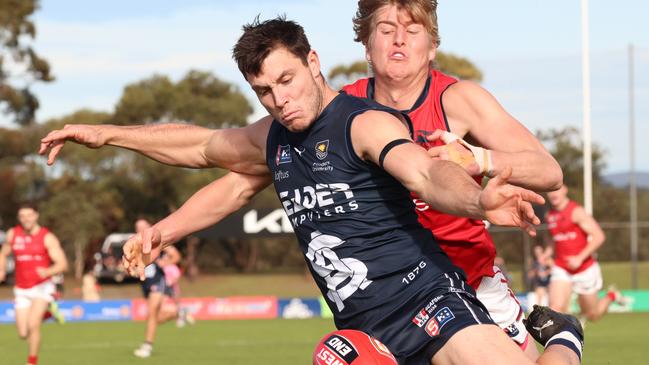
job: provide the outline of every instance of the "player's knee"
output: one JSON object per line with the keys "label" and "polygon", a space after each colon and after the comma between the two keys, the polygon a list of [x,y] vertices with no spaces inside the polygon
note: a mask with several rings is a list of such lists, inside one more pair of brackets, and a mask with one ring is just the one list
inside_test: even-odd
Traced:
{"label": "player's knee", "polygon": [[27,329],[28,334],[39,333],[40,329],[40,324],[30,324]]}
{"label": "player's knee", "polygon": [[602,315],[596,311],[595,310],[591,310],[584,313],[587,320],[590,321],[596,321],[600,319]]}
{"label": "player's knee", "polygon": [[24,340],[26,340],[29,336],[29,331],[27,330],[20,330],[19,329],[18,334],[19,339]]}

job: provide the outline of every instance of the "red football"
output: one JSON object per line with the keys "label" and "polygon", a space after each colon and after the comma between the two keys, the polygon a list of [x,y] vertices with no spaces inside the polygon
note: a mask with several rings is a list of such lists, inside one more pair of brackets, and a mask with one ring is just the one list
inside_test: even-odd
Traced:
{"label": "red football", "polygon": [[397,361],[386,346],[376,339],[363,332],[355,330],[339,330],[325,335],[318,344],[313,354],[313,365],[397,365]]}

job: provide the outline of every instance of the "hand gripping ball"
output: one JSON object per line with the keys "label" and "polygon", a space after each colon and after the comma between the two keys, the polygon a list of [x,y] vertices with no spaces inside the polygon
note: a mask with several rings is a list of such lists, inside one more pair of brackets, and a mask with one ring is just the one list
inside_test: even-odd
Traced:
{"label": "hand gripping ball", "polygon": [[397,365],[397,361],[384,344],[363,332],[355,330],[338,330],[324,336],[318,344],[313,354],[313,365]]}

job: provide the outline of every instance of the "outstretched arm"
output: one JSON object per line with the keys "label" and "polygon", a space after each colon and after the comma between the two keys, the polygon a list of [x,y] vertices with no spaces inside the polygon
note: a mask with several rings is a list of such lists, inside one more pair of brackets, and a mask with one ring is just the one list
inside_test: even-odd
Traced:
{"label": "outstretched arm", "polygon": [[416,193],[425,201],[436,209],[446,213],[480,219],[487,219],[491,222],[498,225],[519,226],[532,234],[536,233],[532,224],[539,224],[539,219],[535,215],[530,203],[543,203],[543,198],[534,192],[506,183],[511,173],[511,168],[504,169],[502,174],[495,176],[483,190],[464,170],[454,163],[446,161],[431,159],[424,149],[413,143],[400,144],[385,153],[383,149],[396,139],[410,139],[406,126],[398,119],[390,114],[371,110],[356,117],[351,128],[352,143],[357,154],[366,160],[381,166],[380,155],[384,155],[383,168],[401,182],[406,188]]}
{"label": "outstretched arm", "polygon": [[85,125],[81,124],[67,125],[62,130],[54,130],[41,140],[39,152],[42,155],[48,154],[48,164],[52,165],[67,141],[84,145],[90,148],[98,148],[107,145],[130,149],[165,164],[192,168],[221,167],[245,173],[256,174],[265,172],[265,162],[262,157],[265,153],[265,141],[272,118],[267,117],[246,127],[215,130],[188,124],[153,124],[130,126],[102,125]]}
{"label": "outstretched arm", "polygon": [[[468,81],[461,81],[449,87],[443,95],[442,101],[452,133],[461,138],[469,137],[485,150],[484,155],[458,143],[448,146],[459,153],[472,155],[481,162],[487,159],[489,166],[482,166],[485,170],[479,171],[477,162],[465,169],[473,175],[481,173],[491,176],[499,174],[508,166],[513,168],[512,176],[508,179],[510,183],[538,191],[549,191],[558,189],[562,183],[563,176],[560,166],[535,136],[531,133],[518,121],[509,114],[504,109],[490,93],[475,83]],[[444,155],[444,147],[436,147],[433,154]],[[447,154],[441,158],[450,159]]]}
{"label": "outstretched arm", "polygon": [[187,200],[180,208],[145,231],[130,238],[124,246],[124,265],[131,275],[143,277],[144,267],[157,258],[161,250],[173,244],[189,234],[196,232],[215,224],[247,204],[254,195],[270,184],[270,175],[245,175],[232,172],[204,187]]}

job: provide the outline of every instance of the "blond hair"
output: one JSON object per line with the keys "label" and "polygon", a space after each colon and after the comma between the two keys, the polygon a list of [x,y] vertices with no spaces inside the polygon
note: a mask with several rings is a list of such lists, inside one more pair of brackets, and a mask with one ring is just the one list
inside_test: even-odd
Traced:
{"label": "blond hair", "polygon": [[353,20],[354,27],[353,28],[356,35],[355,41],[360,42],[367,46],[370,36],[374,30],[374,19],[378,10],[385,6],[391,6],[396,5],[399,10],[405,10],[412,18],[414,22],[422,24],[430,35],[435,46],[439,46],[440,42],[440,38],[438,32],[438,27],[436,10],[437,8],[437,0],[359,0],[357,12]]}

